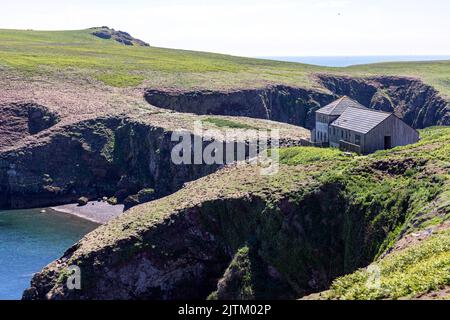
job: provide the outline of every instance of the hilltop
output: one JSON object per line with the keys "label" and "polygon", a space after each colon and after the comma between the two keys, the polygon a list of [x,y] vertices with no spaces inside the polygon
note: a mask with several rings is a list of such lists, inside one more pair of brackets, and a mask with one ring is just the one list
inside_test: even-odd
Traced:
{"label": "hilltop", "polygon": [[[108,85],[133,87],[142,84],[152,88],[166,87],[182,89],[208,89],[213,90],[263,87],[272,84],[282,84],[307,88],[316,88],[321,87],[314,77],[315,73],[327,73],[360,77],[387,75],[418,78],[435,88],[445,95],[449,95],[450,61],[394,63],[386,63],[344,68],[329,68],[293,63],[247,58],[202,52],[149,47],[124,46],[113,40],[106,41],[91,34],[103,30],[99,28],[74,31],[44,31],[0,30],[0,63],[8,74],[23,72],[30,76],[41,74],[53,77],[62,71],[84,79],[97,79]],[[105,28],[105,32],[110,34],[113,29]]]}
{"label": "hilltop", "polygon": [[128,33],[120,30],[117,31],[113,29],[106,26],[96,28],[91,28],[92,32],[91,34],[102,39],[108,40],[112,39],[116,41],[121,44],[128,46],[134,46],[134,45],[146,47],[150,46],[149,44],[141,40],[137,39],[133,37]]}

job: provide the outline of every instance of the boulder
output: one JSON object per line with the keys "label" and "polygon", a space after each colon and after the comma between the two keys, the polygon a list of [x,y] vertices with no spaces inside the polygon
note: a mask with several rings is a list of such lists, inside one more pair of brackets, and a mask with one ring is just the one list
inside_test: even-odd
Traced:
{"label": "boulder", "polygon": [[118,201],[116,197],[110,197],[107,201],[108,204],[113,205],[117,205],[118,203]]}
{"label": "boulder", "polygon": [[149,202],[155,199],[155,190],[153,189],[147,188],[149,189],[143,189],[136,194],[128,197],[124,200],[125,210],[126,210],[137,205],[144,203]]}
{"label": "boulder", "polygon": [[80,197],[77,202],[78,202],[79,207],[80,206],[84,206],[88,204],[89,200],[88,198],[84,197]]}

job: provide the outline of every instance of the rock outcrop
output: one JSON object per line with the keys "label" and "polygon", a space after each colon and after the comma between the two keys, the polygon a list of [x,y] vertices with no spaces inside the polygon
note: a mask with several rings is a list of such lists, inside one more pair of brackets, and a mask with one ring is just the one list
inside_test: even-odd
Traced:
{"label": "rock outcrop", "polygon": [[140,46],[147,47],[151,45],[141,40],[137,39],[133,37],[128,33],[120,30],[117,31],[113,29],[106,26],[99,28],[91,28],[95,30],[91,34],[105,40],[113,39],[118,42],[124,45],[129,46]]}

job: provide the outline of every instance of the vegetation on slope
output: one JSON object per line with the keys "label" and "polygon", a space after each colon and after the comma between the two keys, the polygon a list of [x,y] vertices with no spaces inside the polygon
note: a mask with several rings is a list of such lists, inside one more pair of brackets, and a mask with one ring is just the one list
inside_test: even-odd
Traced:
{"label": "vegetation on slope", "polygon": [[339,149],[331,148],[302,147],[291,147],[289,148],[282,148],[280,151],[280,159],[281,163],[289,165],[302,165],[312,163],[323,163],[324,161],[328,161],[339,162],[343,160],[350,159],[344,155]]}
{"label": "vegetation on slope", "polygon": [[147,86],[160,87],[197,88],[213,89],[253,87],[259,87],[274,83],[308,87],[320,87],[311,76],[315,73],[333,73],[353,75],[383,75],[412,76],[421,78],[445,94],[450,94],[450,61],[435,62],[391,63],[341,68],[329,68],[293,63],[239,57],[208,53],[150,47],[131,47],[122,45],[113,39],[104,40],[92,35],[92,29],[74,31],[42,31],[0,30],[0,67],[3,72],[24,72],[29,75],[42,74],[49,76],[62,72],[83,78],[95,78],[111,86],[137,86],[144,82]]}
{"label": "vegetation on slope", "polygon": [[[345,157],[338,149],[320,149],[299,147],[282,149],[280,153],[280,162],[291,165],[297,165],[309,163],[313,161],[321,163],[332,160],[326,170],[317,171],[316,178],[325,183],[338,183],[345,186],[346,197],[350,200],[350,211],[364,213],[365,223],[369,223],[373,232],[381,232],[379,239],[380,243],[374,243],[374,248],[378,247],[378,256],[382,253],[397,240],[399,236],[409,231],[440,223],[449,218],[450,204],[450,143],[450,127],[435,127],[421,130],[421,141],[416,144],[378,152],[368,156],[360,156],[352,158]],[[441,206],[439,210],[431,210],[429,205],[434,199],[438,199]],[[429,214],[423,217],[426,211],[432,211],[434,215]]]}
{"label": "vegetation on slope", "polygon": [[331,299],[336,299],[351,300],[356,299],[361,300],[413,298],[425,293],[441,289],[450,284],[450,233],[448,230],[432,236],[424,241],[415,243],[415,244],[401,251],[393,253],[378,261],[373,264],[368,268],[359,270],[349,275],[339,278],[333,282],[330,290],[324,294],[324,298]]}
{"label": "vegetation on slope", "polygon": [[[380,151],[368,157],[358,157],[357,161],[365,164],[364,170],[359,165],[355,169],[353,164],[338,165],[324,175],[326,179],[339,180],[346,185],[346,192],[352,206],[351,210],[359,210],[369,224],[371,232],[386,231],[375,238],[374,247],[378,247],[377,259],[371,266],[335,280],[329,291],[312,297],[327,299],[387,299],[410,298],[422,295],[434,290],[439,290],[450,284],[450,231],[448,223],[450,216],[450,133],[449,127],[435,127],[421,130],[422,140],[416,144],[385,151]],[[397,250],[395,244],[409,238],[421,237],[411,247],[402,245]],[[386,171],[382,177],[378,174],[380,170]],[[441,231],[433,235],[435,228]],[[379,281],[374,284],[367,281]],[[385,251],[393,253],[385,255]]]}
{"label": "vegetation on slope", "polygon": [[423,80],[426,83],[430,84],[445,95],[450,96],[450,61],[429,61],[427,62],[402,62],[380,63],[364,65],[353,66],[343,69],[344,73],[357,76],[375,76],[379,75],[404,76],[419,78]]}
{"label": "vegetation on slope", "polygon": [[[35,31],[0,30],[0,63],[4,66],[31,73],[49,73],[63,70],[83,76],[97,77],[100,73],[100,79],[111,85],[115,85],[128,77],[141,76],[154,86],[194,87],[204,85],[206,77],[208,85],[217,83],[221,87],[229,87],[241,83],[250,85],[257,77],[260,84],[273,80],[281,82],[285,77],[292,77],[295,82],[308,84],[307,71],[316,69],[310,66],[303,66],[299,69],[297,64],[236,57],[207,53],[149,47],[130,47],[122,45],[113,40],[103,40],[92,35],[90,30],[53,32]],[[297,70],[291,71],[292,67]]]}
{"label": "vegetation on slope", "polygon": [[214,124],[216,126],[220,128],[241,129],[251,129],[255,130],[258,129],[257,127],[242,123],[235,121],[222,118],[219,118],[209,117],[205,119],[204,118],[203,122]]}

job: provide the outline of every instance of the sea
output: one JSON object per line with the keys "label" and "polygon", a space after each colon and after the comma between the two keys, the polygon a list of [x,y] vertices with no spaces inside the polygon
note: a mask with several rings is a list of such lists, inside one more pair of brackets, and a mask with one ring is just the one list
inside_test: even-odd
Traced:
{"label": "sea", "polygon": [[399,55],[397,56],[284,56],[269,56],[257,57],[260,58],[281,61],[293,62],[330,67],[346,67],[356,65],[391,62],[400,62],[423,61],[433,61],[450,60],[450,55],[418,55],[414,56],[410,55]]}
{"label": "sea", "polygon": [[65,251],[88,233],[99,226],[95,223],[67,214],[48,209],[32,209],[30,210],[22,210],[0,211],[0,300],[16,300],[21,298],[24,290],[30,286],[30,281],[34,273],[38,272],[52,261],[62,256]]}

